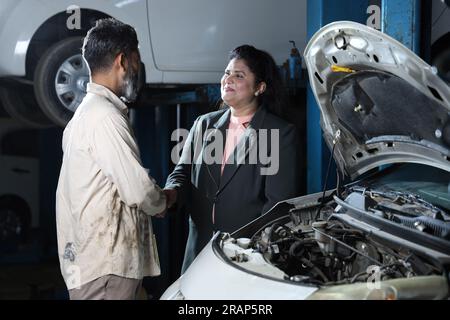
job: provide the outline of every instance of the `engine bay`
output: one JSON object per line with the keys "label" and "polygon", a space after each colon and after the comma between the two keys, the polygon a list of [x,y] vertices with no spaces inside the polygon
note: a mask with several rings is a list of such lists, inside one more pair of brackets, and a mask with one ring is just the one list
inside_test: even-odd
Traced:
{"label": "engine bay", "polygon": [[[233,238],[228,235],[222,238],[221,245],[226,255],[234,264],[254,273],[293,283],[321,287],[366,283],[396,279],[412,279],[425,276],[445,276],[446,288],[441,288],[448,293],[448,269],[449,255],[434,248],[426,248],[403,239],[403,231],[412,232],[414,236],[424,236],[443,243],[450,250],[449,234],[450,224],[448,213],[416,196],[350,187],[338,196],[329,196],[326,203],[293,208],[262,226],[247,237]],[[399,229],[399,235],[383,236],[383,225],[373,228],[369,221],[364,222],[351,217],[350,213],[365,214]]]}

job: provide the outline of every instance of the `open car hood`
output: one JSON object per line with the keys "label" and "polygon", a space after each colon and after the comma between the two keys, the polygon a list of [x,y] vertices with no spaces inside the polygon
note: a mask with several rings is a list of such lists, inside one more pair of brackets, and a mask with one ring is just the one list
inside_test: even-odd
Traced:
{"label": "open car hood", "polygon": [[305,50],[304,56],[309,74],[310,84],[321,111],[321,124],[325,140],[330,148],[336,142],[334,157],[339,168],[353,179],[365,172],[380,165],[403,162],[421,163],[450,171],[450,88],[437,74],[436,69],[430,66],[399,42],[376,30],[355,22],[342,21],[329,24],[318,31],[309,42]]}

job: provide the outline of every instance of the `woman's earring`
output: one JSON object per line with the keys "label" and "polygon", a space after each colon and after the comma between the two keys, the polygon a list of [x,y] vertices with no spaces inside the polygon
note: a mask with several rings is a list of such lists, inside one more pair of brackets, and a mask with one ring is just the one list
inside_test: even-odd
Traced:
{"label": "woman's earring", "polygon": [[259,94],[258,90],[256,93],[255,91],[255,96],[258,96]]}

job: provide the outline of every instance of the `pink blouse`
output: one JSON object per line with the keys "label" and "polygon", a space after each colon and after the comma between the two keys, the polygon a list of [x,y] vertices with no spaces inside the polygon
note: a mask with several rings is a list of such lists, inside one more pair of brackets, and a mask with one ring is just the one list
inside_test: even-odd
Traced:
{"label": "pink blouse", "polygon": [[221,170],[221,174],[223,173],[224,167],[229,157],[233,153],[236,146],[239,142],[254,114],[250,114],[252,115],[238,117],[231,115],[230,120],[229,126],[227,131],[226,142],[222,162]]}
{"label": "pink blouse", "polygon": [[[229,126],[227,130],[226,142],[224,150],[221,168],[221,174],[223,174],[224,167],[229,156],[232,155],[236,146],[239,142],[242,137],[254,114],[250,114],[252,115],[237,117],[230,114],[230,119]],[[212,219],[213,225],[215,220],[214,218],[215,212],[215,205],[213,205],[212,214]]]}

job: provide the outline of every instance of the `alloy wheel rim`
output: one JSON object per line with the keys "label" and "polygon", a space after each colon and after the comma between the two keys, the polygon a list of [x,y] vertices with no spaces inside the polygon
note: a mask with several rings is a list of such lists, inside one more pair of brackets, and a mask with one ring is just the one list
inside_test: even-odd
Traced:
{"label": "alloy wheel rim", "polygon": [[89,70],[81,54],[77,54],[66,59],[57,70],[55,80],[55,91],[59,100],[66,109],[74,113],[77,108],[86,94],[87,84],[89,81]]}

